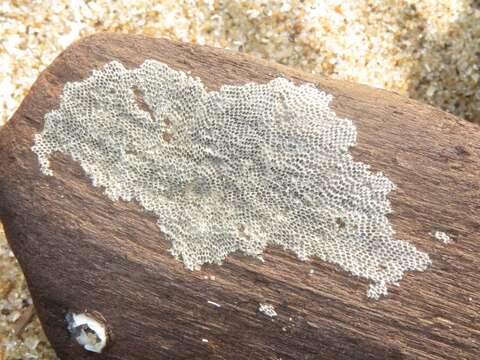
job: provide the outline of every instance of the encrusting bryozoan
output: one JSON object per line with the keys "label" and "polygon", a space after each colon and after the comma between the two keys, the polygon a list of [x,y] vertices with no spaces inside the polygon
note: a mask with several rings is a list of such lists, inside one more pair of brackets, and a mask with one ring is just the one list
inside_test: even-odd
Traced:
{"label": "encrusting bryozoan", "polygon": [[275,317],[278,315],[273,305],[267,304],[259,304],[258,311],[264,314],[269,317]]}
{"label": "encrusting bryozoan", "polygon": [[433,235],[435,238],[436,239],[445,244],[451,244],[453,241],[451,237],[446,233],[441,231],[435,231],[435,233]]}
{"label": "encrusting bryozoan", "polygon": [[[238,250],[258,258],[268,245],[279,245],[295,252],[302,261],[314,256],[339,265],[348,272],[373,281],[367,296],[376,299],[386,293],[389,285],[398,283],[407,270],[425,270],[431,262],[429,256],[406,241],[393,239],[393,231],[386,216],[391,210],[387,196],[395,185],[381,173],[372,173],[367,164],[354,161],[348,150],[356,141],[356,129],[351,120],[338,118],[329,107],[332,97],[311,84],[296,85],[284,78],[277,78],[265,84],[250,83],[238,86],[222,86],[219,91],[207,91],[200,80],[157,61],[147,60],[138,68],[128,70],[115,60],[82,81],[65,84],[59,108],[46,114],[43,131],[35,136],[33,151],[37,154],[43,174],[52,175],[48,159],[57,151],[71,155],[92,179],[94,186],[103,186],[109,199],[136,200],[147,210],[156,214],[160,229],[172,243],[171,253],[191,270],[199,269],[205,263],[221,263],[229,254]],[[149,109],[139,104],[138,96]]]}

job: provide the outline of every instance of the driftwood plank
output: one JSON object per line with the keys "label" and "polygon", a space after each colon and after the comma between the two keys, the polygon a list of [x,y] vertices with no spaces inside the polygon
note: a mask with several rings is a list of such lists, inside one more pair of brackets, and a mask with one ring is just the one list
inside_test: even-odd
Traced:
{"label": "driftwood plank", "polygon": [[[75,43],[59,56],[41,75],[11,120],[0,132],[0,214],[9,241],[26,275],[36,308],[48,337],[62,359],[86,359],[91,357],[69,335],[64,318],[67,311],[99,311],[114,334],[109,348],[97,358],[106,359],[479,359],[480,352],[480,128],[430,106],[370,87],[322,78],[224,50],[123,34],[98,34]],[[225,84],[263,83],[281,75],[298,82],[311,82],[334,95],[333,107],[338,115],[352,119],[358,128],[358,145],[351,150],[356,158],[385,173],[399,188],[390,195],[394,212],[390,217],[397,238],[407,240],[431,256],[433,265],[424,272],[410,274],[386,297],[378,301],[368,300],[365,295],[367,282],[349,275],[336,266],[317,260],[302,262],[293,254],[278,248],[267,248],[264,264],[238,254],[230,256],[222,266],[209,265],[196,272],[188,271],[168,253],[170,245],[160,234],[155,217],[133,202],[111,202],[100,188],[93,187],[80,166],[69,157],[57,154],[51,164],[56,177],[43,176],[31,147],[34,134],[42,130],[44,114],[58,106],[60,93],[66,82],[81,80],[110,60],[117,60],[130,68],[139,66],[146,59],[155,59],[199,77],[210,90]],[[436,241],[428,234],[437,230],[451,234],[455,241],[448,246]],[[273,304],[279,316],[270,319],[257,311],[259,302]]]}

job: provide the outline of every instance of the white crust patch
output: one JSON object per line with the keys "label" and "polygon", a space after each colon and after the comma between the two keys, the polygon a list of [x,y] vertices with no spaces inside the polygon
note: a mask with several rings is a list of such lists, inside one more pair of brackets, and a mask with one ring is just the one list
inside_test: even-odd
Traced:
{"label": "white crust patch", "polygon": [[351,274],[369,279],[372,283],[367,296],[376,299],[387,292],[388,286],[399,283],[406,271],[426,269],[431,262],[429,256],[408,242],[394,239],[392,229],[386,216],[391,210],[387,195],[396,187],[386,176],[369,170],[369,165],[354,161],[348,149],[356,144],[356,128],[351,120],[339,117],[328,107],[333,97],[310,84],[296,85],[282,77],[265,84],[251,83],[239,86],[222,86],[219,91],[207,91],[200,80],[155,61],[147,60],[138,68],[129,70],[115,60],[83,81],[65,84],[59,108],[46,114],[43,131],[35,136],[33,151],[37,154],[43,174],[52,175],[48,159],[57,151],[71,155],[91,178],[94,186],[103,186],[109,199],[135,200],[147,210],[157,214],[159,228],[172,243],[171,253],[190,270],[196,270],[206,263],[220,264],[230,254],[237,251],[259,258],[268,245],[279,245],[296,253],[301,261],[316,257],[340,266]]}
{"label": "white crust patch", "polygon": [[275,310],[274,306],[269,304],[259,304],[259,306],[258,311],[259,311],[269,317],[275,317],[278,315]]}
{"label": "white crust patch", "polygon": [[453,243],[453,239],[446,233],[441,231],[436,231],[433,235],[437,240],[445,244],[449,244]]}

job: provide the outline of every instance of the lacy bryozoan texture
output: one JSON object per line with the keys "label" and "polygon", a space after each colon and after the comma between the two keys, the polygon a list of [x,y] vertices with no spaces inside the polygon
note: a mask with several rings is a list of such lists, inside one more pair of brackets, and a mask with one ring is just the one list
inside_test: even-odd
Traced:
{"label": "lacy bryozoan texture", "polygon": [[33,151],[37,154],[43,174],[52,175],[48,158],[56,151],[71,155],[92,179],[94,186],[103,186],[109,199],[136,200],[147,210],[156,214],[160,229],[172,243],[171,253],[191,270],[199,269],[205,263],[220,263],[231,253],[238,250],[258,258],[268,245],[279,245],[294,252],[302,260],[314,257],[337,264],[350,273],[371,280],[368,296],[375,299],[387,293],[387,287],[400,281],[407,270],[425,270],[431,262],[429,256],[406,241],[393,239],[393,231],[386,216],[391,210],[387,195],[396,186],[381,173],[372,173],[366,164],[354,161],[348,150],[356,141],[356,129],[351,120],[338,118],[329,106],[332,97],[311,84],[297,85],[281,77],[265,84],[251,83],[239,86],[224,86],[218,91],[207,91],[200,80],[153,60],[147,60],[139,67],[129,71],[115,60],[83,81],[65,84],[59,108],[46,114],[43,131],[35,136]]}

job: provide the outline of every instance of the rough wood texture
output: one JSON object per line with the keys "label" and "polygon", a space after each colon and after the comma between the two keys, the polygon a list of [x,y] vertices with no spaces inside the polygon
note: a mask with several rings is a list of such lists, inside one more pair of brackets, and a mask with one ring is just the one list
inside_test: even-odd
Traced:
{"label": "rough wood texture", "polygon": [[[97,310],[105,317],[114,335],[112,346],[98,358],[111,359],[479,359],[480,352],[480,128],[441,111],[385,91],[309,75],[284,67],[259,61],[243,55],[222,50],[130,35],[100,34],[73,44],[41,75],[11,121],[0,133],[0,214],[10,243],[26,275],[40,319],[58,355],[64,359],[86,359],[91,357],[69,337],[64,320],[66,311]],[[152,215],[146,213],[135,203],[111,202],[100,189],[93,187],[79,166],[68,157],[58,154],[52,162],[55,177],[43,176],[31,148],[33,135],[42,128],[44,114],[58,106],[63,84],[87,77],[91,71],[116,58],[128,67],[136,67],[149,57],[200,77],[211,90],[223,84],[241,84],[252,81],[265,82],[281,74],[297,82],[310,81],[334,95],[333,107],[338,115],[351,118],[358,127],[358,145],[351,150],[357,158],[384,172],[399,187],[390,197],[394,211],[391,221],[399,239],[406,239],[431,255],[434,265],[424,272],[409,274],[389,296],[378,301],[369,301],[366,297],[367,283],[321,261],[301,262],[292,254],[277,248],[267,249],[264,263],[237,254],[229,257],[223,266],[206,266],[199,272],[190,272],[168,254],[169,243],[163,239]],[[455,236],[455,244],[445,245],[433,239],[429,233],[440,229]],[[257,312],[258,303],[273,303],[279,316],[271,319]],[[208,300],[218,303],[221,307],[212,306]]]}

